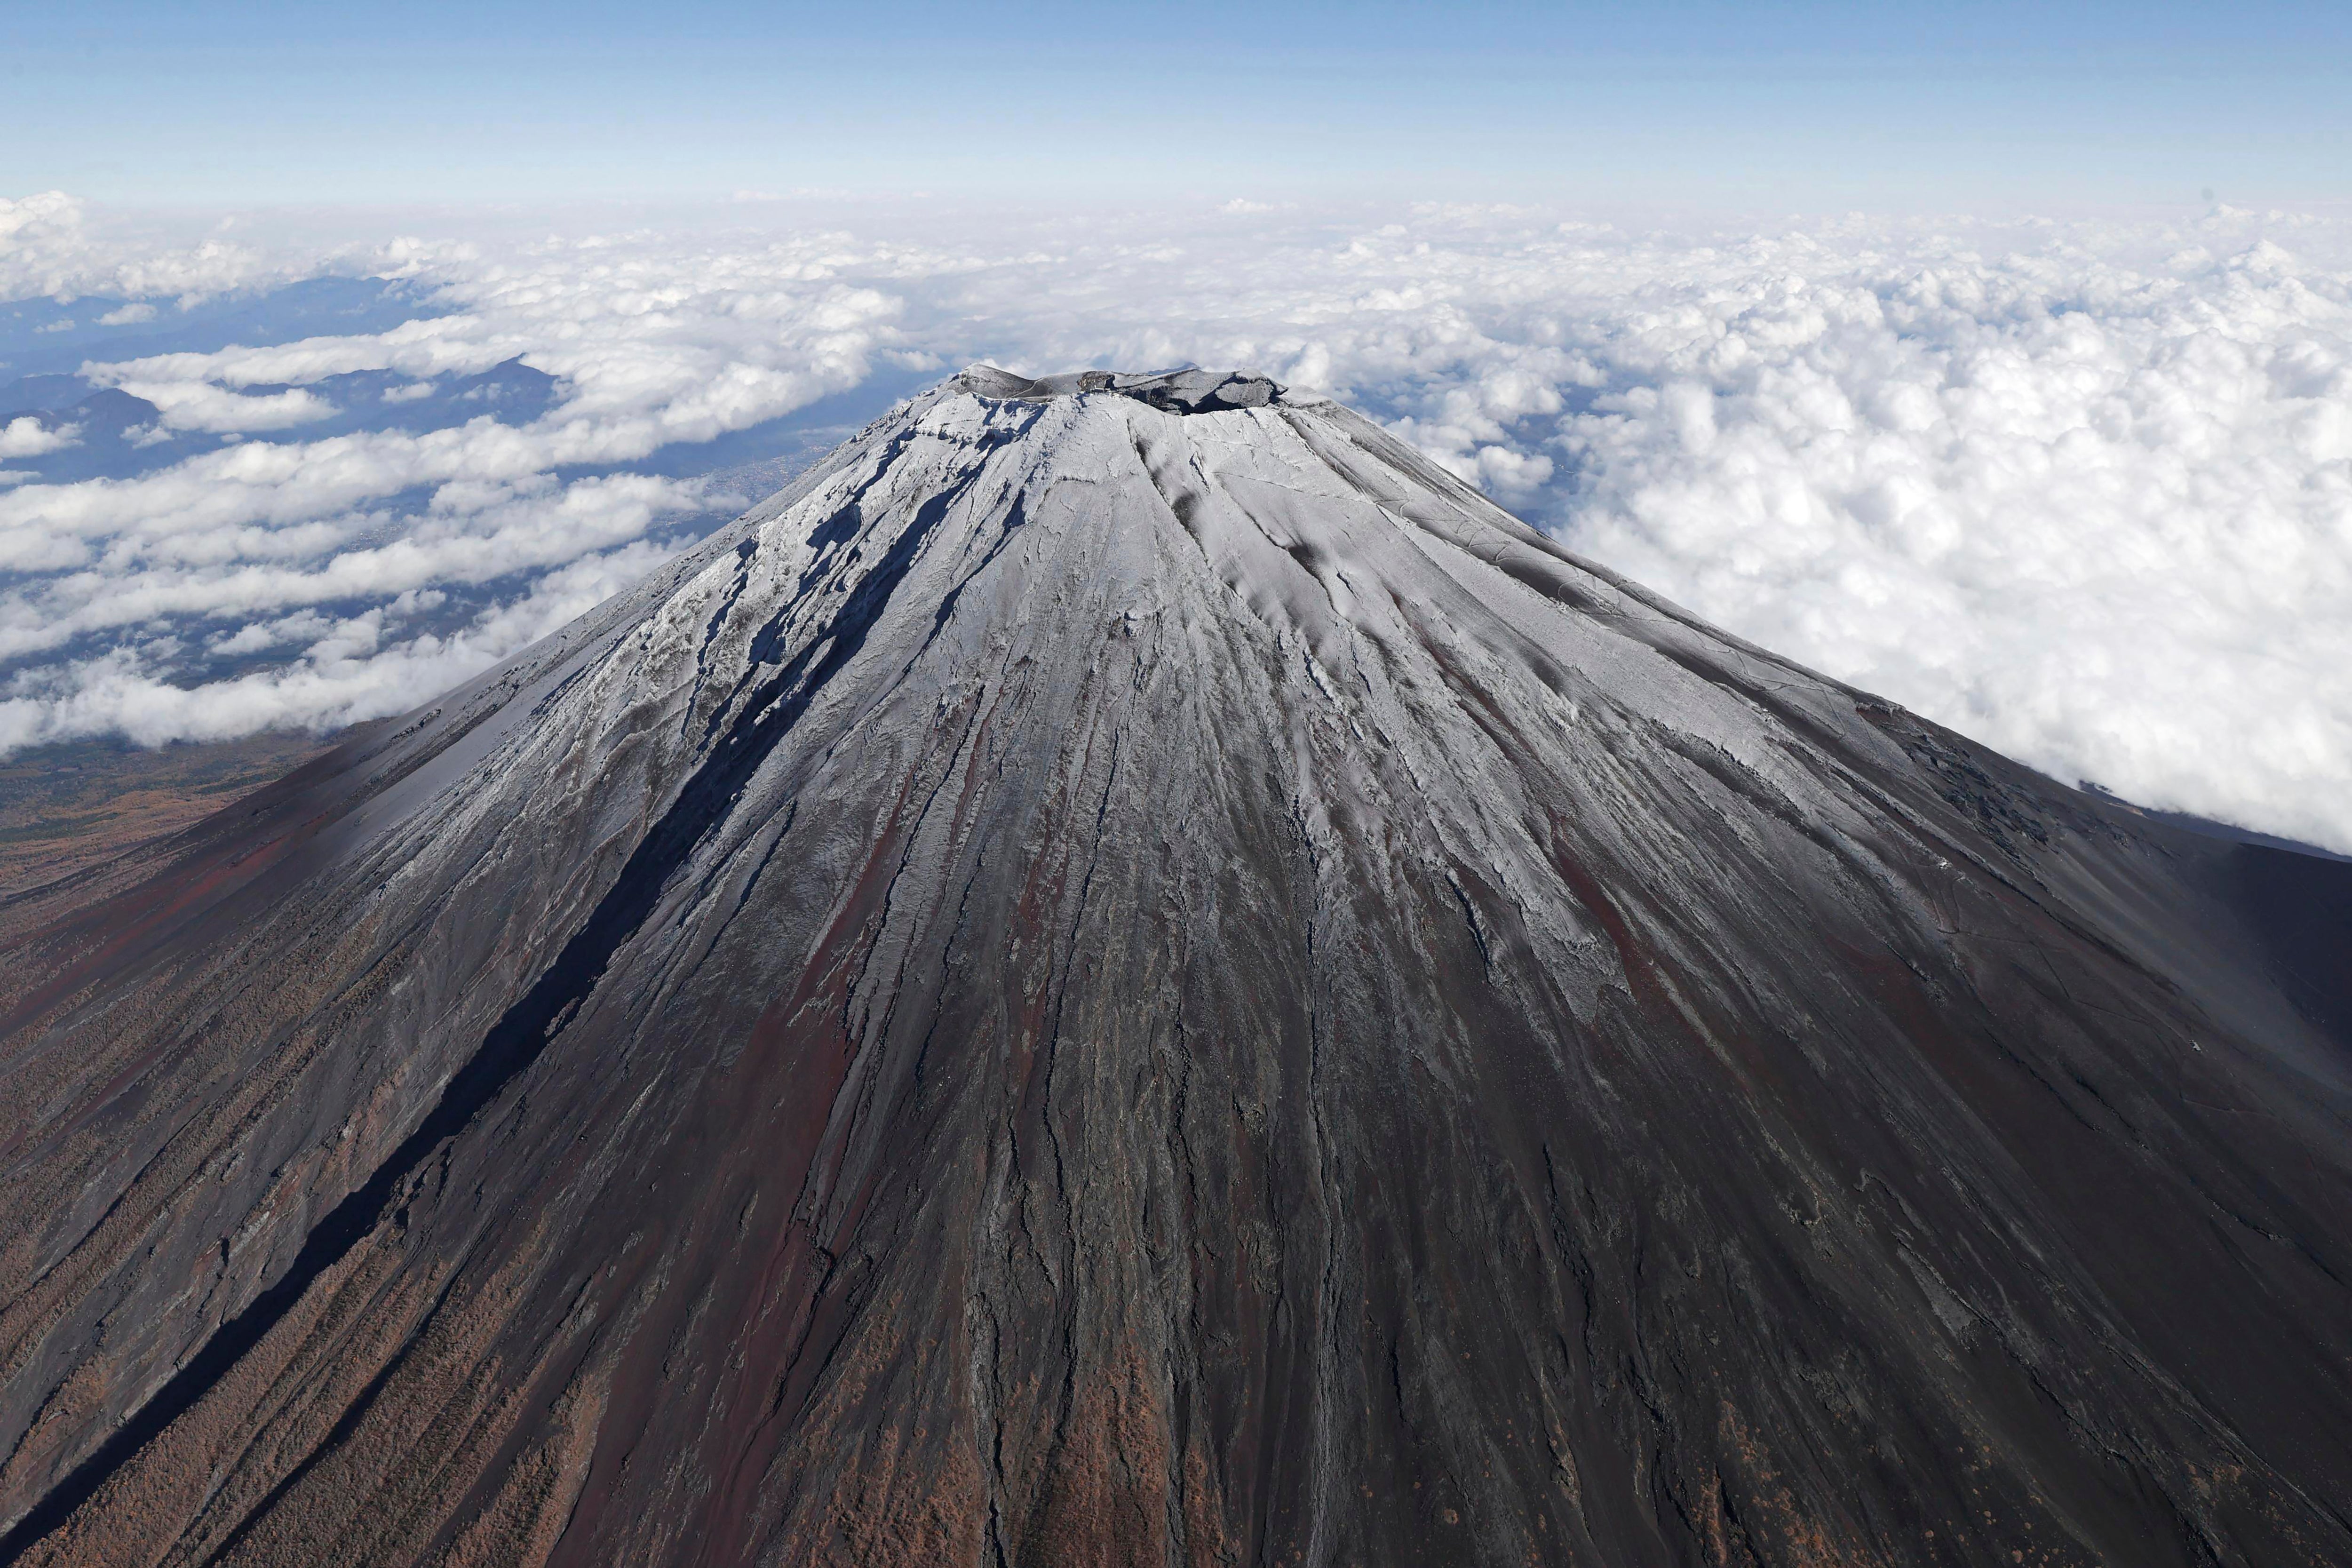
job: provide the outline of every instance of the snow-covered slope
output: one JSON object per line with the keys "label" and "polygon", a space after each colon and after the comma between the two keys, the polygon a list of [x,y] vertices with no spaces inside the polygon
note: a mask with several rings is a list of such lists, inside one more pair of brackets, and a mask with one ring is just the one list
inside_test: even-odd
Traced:
{"label": "snow-covered slope", "polygon": [[359,741],[194,836],[173,872],[33,943],[5,980],[0,1134],[0,1557],[85,1563],[2321,1563],[2352,1557],[2352,1170],[2344,867],[2185,835],[2053,786],[1907,714],[1733,640],[1553,545],[1350,412],[1242,375],[1013,377],[981,366],[903,405],[699,550],[494,675]]}

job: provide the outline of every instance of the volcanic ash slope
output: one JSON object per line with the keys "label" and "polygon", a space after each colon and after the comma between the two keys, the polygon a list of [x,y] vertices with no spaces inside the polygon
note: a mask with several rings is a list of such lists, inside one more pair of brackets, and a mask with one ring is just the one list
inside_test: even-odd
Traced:
{"label": "volcanic ash slope", "polygon": [[1689,1563],[2319,1564],[2352,1562],[2352,867],[2186,834],[2051,784],[1932,725],[1738,642],[1559,549],[1346,410],[1238,375],[1020,379],[979,368],[900,407],[698,552],[502,670],[348,745],[191,835],[172,870],[18,946],[0,986],[0,1558],[43,1563],[1179,1564]]}

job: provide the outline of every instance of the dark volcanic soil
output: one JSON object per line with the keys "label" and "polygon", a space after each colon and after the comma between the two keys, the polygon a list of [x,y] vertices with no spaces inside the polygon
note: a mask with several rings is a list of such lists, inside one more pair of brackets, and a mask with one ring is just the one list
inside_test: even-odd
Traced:
{"label": "dark volcanic soil", "polygon": [[2189,834],[2045,782],[1932,725],[1741,644],[1555,547],[1348,412],[1240,377],[1027,381],[974,372],[898,410],[692,556],[495,675],[341,748],[191,833],[168,870],[16,943],[0,1073],[0,1559],[46,1563],[2324,1564],[2352,1560],[2352,866]]}

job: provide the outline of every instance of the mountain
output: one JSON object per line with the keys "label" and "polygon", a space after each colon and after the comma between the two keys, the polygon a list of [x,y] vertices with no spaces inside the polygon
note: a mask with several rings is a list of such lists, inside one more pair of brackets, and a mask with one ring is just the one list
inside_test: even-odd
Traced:
{"label": "mountain", "polygon": [[1016,377],[981,366],[902,404],[726,531],[506,668],[343,746],[184,836],[168,869],[16,945],[0,997],[0,1559],[36,1563],[2317,1564],[2352,1556],[2352,865],[2190,833],[2044,780],[1931,723],[1740,642],[1558,547],[1348,410],[1245,375]]}

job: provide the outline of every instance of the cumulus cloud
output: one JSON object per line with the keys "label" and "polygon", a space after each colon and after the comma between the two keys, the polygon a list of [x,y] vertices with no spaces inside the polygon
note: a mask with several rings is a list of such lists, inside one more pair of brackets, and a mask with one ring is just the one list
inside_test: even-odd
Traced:
{"label": "cumulus cloud", "polygon": [[271,255],[209,235],[199,237],[174,237],[89,224],[83,204],[64,192],[53,191],[14,199],[0,196],[0,300],[38,297],[131,296],[152,310],[153,298],[198,299],[273,279],[299,276],[319,267],[321,259],[313,253]]}
{"label": "cumulus cloud", "polygon": [[0,426],[0,458],[25,458],[42,456],[73,445],[79,437],[78,427],[68,425],[48,426],[35,416],[20,416]]}
{"label": "cumulus cloud", "polygon": [[1567,420],[1552,440],[1586,479],[1565,520],[1582,546],[1763,642],[1896,699],[2067,778],[2093,777],[2133,796],[2352,847],[2342,786],[2352,770],[2352,342],[2346,281],[2259,242],[2228,261],[2149,273],[2085,259],[2057,272],[2014,263],[1828,268],[1685,290],[1685,302],[1605,345],[1622,386]]}
{"label": "cumulus cloud", "polygon": [[[440,310],[388,331],[87,366],[87,377],[155,403],[165,426],[247,437],[134,479],[0,486],[0,661],[14,661],[0,709],[0,746],[105,731],[150,741],[392,713],[502,656],[667,552],[660,522],[712,504],[694,483],[625,471],[658,449],[748,429],[871,379],[985,357],[1036,373],[1083,364],[1247,366],[1350,400],[1509,507],[1732,629],[1958,727],[2064,779],[2093,778],[2130,797],[2351,848],[2352,845],[2352,246],[2340,224],[2222,209],[2181,224],[1839,222],[1663,234],[1519,209],[1426,207],[1372,215],[1226,206],[1052,223],[1000,214],[862,211],[842,228],[541,235],[520,242],[362,241],[301,257],[107,241],[62,197],[0,205],[0,291],[51,279],[162,298],[202,277],[257,279],[368,262],[430,287]],[[389,405],[515,360],[554,379],[554,401],[529,421],[308,436],[340,375],[392,375]],[[195,652],[257,662],[215,680],[189,676]],[[437,595],[491,595],[460,624]]]}

